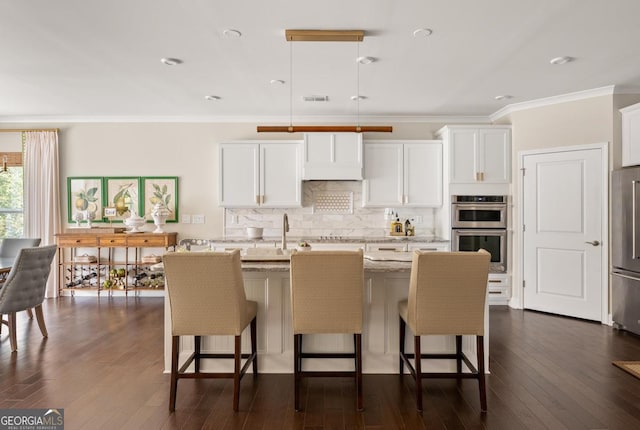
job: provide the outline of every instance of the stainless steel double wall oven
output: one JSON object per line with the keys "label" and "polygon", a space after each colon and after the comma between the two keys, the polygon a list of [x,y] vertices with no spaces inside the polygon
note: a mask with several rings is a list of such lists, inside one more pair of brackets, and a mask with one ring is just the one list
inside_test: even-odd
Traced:
{"label": "stainless steel double wall oven", "polygon": [[452,200],[452,251],[476,251],[482,248],[491,253],[490,271],[496,273],[505,273],[507,269],[507,196],[453,195]]}

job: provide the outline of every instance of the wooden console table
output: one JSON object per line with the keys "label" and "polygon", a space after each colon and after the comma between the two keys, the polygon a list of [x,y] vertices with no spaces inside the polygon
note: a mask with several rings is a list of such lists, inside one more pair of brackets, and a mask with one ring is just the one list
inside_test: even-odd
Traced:
{"label": "wooden console table", "polygon": [[110,293],[115,290],[123,290],[126,295],[131,291],[147,289],[161,289],[165,286],[162,274],[150,271],[149,266],[157,262],[153,260],[155,255],[159,257],[162,253],[170,248],[175,249],[177,242],[177,233],[135,233],[131,234],[106,232],[68,232],[56,235],[56,241],[58,248],[58,267],[59,293],[69,292],[73,295],[77,290],[95,290],[98,295],[102,292]]}

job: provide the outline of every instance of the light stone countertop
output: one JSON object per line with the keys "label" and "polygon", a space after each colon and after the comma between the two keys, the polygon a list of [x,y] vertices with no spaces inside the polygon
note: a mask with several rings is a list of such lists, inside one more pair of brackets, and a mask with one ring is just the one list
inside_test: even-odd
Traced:
{"label": "light stone countertop", "polygon": [[[364,262],[364,270],[367,272],[410,272],[412,262],[386,261],[372,261],[365,259]],[[244,272],[289,272],[289,262],[242,262],[242,268]]]}
{"label": "light stone countertop", "polygon": [[[315,243],[415,243],[447,243],[450,241],[438,237],[428,236],[400,236],[396,237],[388,236],[366,236],[355,237],[345,236],[325,237],[295,236],[287,236],[287,242],[298,242],[305,241],[312,244]],[[280,242],[282,237],[278,236],[264,237],[260,239],[250,239],[245,236],[238,236],[234,237],[223,237],[207,239],[202,239],[210,242],[225,243],[245,243],[250,242],[261,243]]]}

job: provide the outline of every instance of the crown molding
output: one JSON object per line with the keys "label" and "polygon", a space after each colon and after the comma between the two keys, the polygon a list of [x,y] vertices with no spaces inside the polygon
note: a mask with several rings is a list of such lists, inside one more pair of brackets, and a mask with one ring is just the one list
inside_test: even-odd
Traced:
{"label": "crown molding", "polygon": [[[119,116],[5,116],[0,115],[0,124],[7,123],[33,123],[44,124],[53,123],[57,124],[70,123],[211,123],[252,124],[283,124],[287,125],[291,122],[289,116],[205,116],[201,115],[187,116],[147,116],[141,115]],[[352,124],[357,122],[363,125],[386,123],[401,123],[474,124],[488,124],[492,121],[488,116],[472,115],[463,116],[445,115],[410,116],[374,115],[356,117],[352,115],[339,116],[335,115],[325,116],[294,116],[292,124]]]}
{"label": "crown molding", "polygon": [[489,116],[491,122],[495,122],[502,117],[518,111],[554,105],[556,104],[582,100],[600,96],[613,95],[617,86],[613,85],[603,87],[587,90],[549,97],[512,104],[506,106],[495,112]]}

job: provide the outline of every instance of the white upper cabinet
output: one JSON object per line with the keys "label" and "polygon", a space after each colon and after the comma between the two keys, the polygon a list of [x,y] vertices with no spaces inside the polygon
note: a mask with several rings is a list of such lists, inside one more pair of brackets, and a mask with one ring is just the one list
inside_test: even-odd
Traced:
{"label": "white upper cabinet", "polygon": [[490,184],[510,184],[511,158],[511,132],[510,127],[496,126],[477,127],[473,126],[446,126],[438,132],[449,152],[449,182],[453,184],[483,183]]}
{"label": "white upper cabinet", "polygon": [[284,208],[301,206],[300,145],[299,141],[282,141],[280,142],[245,142],[223,143],[219,145],[219,205],[225,207],[265,207]]}
{"label": "white upper cabinet", "polygon": [[440,141],[433,141],[429,142],[404,143],[403,147],[404,171],[403,185],[404,191],[404,205],[412,207],[438,207],[442,205],[442,145]]}
{"label": "white upper cabinet", "polygon": [[622,166],[629,166],[640,165],[640,103],[619,110],[622,114]]}
{"label": "white upper cabinet", "polygon": [[363,193],[363,207],[395,207],[399,206],[416,207],[437,207],[442,205],[442,146],[440,141],[373,141],[364,143],[364,170]]}
{"label": "white upper cabinet", "polygon": [[304,135],[302,180],[362,180],[363,161],[362,134],[358,133],[308,133]]}

